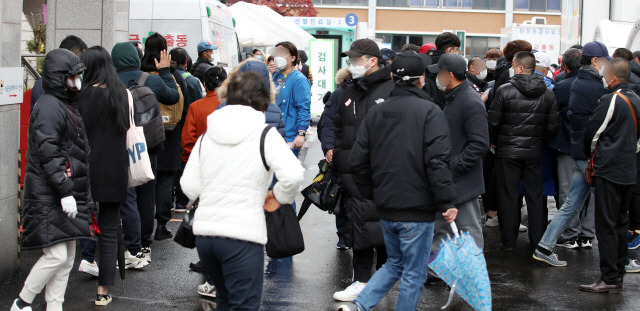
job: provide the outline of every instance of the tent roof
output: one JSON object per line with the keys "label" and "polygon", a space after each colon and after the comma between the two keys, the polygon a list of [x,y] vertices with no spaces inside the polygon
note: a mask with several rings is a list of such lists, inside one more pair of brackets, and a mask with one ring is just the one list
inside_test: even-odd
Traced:
{"label": "tent roof", "polygon": [[236,21],[236,31],[241,47],[273,47],[278,43],[284,41],[289,41],[295,44],[298,49],[304,50],[308,48],[309,40],[314,38],[314,37],[276,12],[266,6],[262,6],[240,1],[230,7],[232,14]]}

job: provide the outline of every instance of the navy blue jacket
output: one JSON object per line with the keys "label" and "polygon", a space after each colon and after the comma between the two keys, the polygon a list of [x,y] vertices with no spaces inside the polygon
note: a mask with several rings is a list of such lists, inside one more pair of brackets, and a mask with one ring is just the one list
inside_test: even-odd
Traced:
{"label": "navy blue jacket", "polygon": [[[282,117],[282,113],[279,107],[273,103],[270,103],[267,110],[266,112],[265,110],[266,124],[277,129],[278,133],[284,138],[286,138],[285,124]],[[226,102],[223,102],[215,109],[218,110],[228,105]]]}
{"label": "navy blue jacket", "polygon": [[330,150],[334,148],[335,138],[335,117],[337,113],[339,101],[341,100],[343,94],[346,87],[340,87],[333,92],[325,105],[324,110],[320,119],[317,129],[318,133],[318,137],[321,143],[321,147],[324,154],[325,154]]}
{"label": "navy blue jacket", "polygon": [[555,86],[553,90],[556,100],[556,104],[560,113],[560,122],[557,134],[549,141],[549,147],[561,153],[569,155],[571,154],[571,138],[570,140],[571,127],[568,115],[569,111],[569,103],[571,87],[573,83],[576,79],[578,74],[578,70],[574,70],[567,75],[559,82]]}
{"label": "navy blue jacket", "polygon": [[570,91],[568,118],[571,126],[571,132],[570,137],[572,150],[571,151],[572,157],[577,160],[587,160],[587,156],[584,152],[583,144],[584,140],[584,130],[587,123],[593,114],[600,98],[608,92],[603,87],[602,79],[593,67],[589,66],[580,69],[576,79],[572,84]]}

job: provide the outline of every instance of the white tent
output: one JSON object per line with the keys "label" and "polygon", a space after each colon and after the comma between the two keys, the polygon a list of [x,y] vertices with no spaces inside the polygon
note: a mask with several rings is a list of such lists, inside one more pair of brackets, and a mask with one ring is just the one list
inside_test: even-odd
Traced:
{"label": "white tent", "polygon": [[303,50],[308,48],[310,39],[314,39],[314,37],[276,12],[266,6],[262,6],[240,1],[230,7],[232,15],[236,22],[236,31],[241,47],[273,47],[278,43],[284,41],[289,41],[295,44],[298,49]]}

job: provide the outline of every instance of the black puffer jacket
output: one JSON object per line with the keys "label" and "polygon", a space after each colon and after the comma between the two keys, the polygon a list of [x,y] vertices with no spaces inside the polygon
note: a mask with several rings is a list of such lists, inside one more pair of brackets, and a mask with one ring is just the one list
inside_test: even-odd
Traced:
{"label": "black puffer jacket", "polygon": [[394,86],[390,76],[390,67],[385,67],[366,77],[357,80],[345,90],[341,100],[338,104],[338,111],[335,121],[335,130],[336,136],[334,150],[334,164],[341,176],[341,181],[346,193],[341,203],[346,216],[344,236],[345,242],[356,250],[367,249],[372,247],[384,245],[382,230],[376,210],[375,204],[370,200],[365,199],[360,193],[351,174],[351,169],[349,165],[349,158],[358,130],[363,122],[369,109],[389,98]]}
{"label": "black puffer jacket", "polygon": [[[443,108],[446,102],[445,96],[445,92],[437,88],[436,78],[438,74],[431,73],[427,71],[425,72],[426,76],[425,83],[422,89],[429,97],[429,100],[433,101],[437,105],[441,108]],[[447,54],[443,51],[435,50],[428,50],[427,54],[431,59],[433,64],[438,64],[439,60],[442,55]]]}
{"label": "black puffer jacket", "polygon": [[[29,123],[27,160],[24,187],[25,204],[22,221],[23,229],[21,244],[23,249],[34,249],[45,248],[60,242],[91,237],[89,212],[86,206],[91,200],[88,159],[89,155],[89,146],[84,126],[75,102],[77,94],[66,89],[66,78],[82,71],[86,68],[72,52],[61,48],[48,53],[45,59],[43,71],[43,87],[44,93],[38,100],[31,114]],[[61,199],[68,196],[73,196],[78,204],[78,215],[71,220],[61,209]]]}
{"label": "black puffer jacket", "polygon": [[192,69],[192,75],[199,79],[203,84],[205,83],[204,78],[204,74],[208,68],[212,67],[213,65],[210,61],[200,56],[199,56],[196,62],[193,64]]}
{"label": "black puffer jacket", "polygon": [[499,88],[488,114],[490,138],[492,144],[496,146],[496,157],[521,160],[542,160],[542,148],[545,142],[557,131],[559,122],[559,115],[553,91],[547,88],[542,76],[535,74],[520,74],[511,78],[511,82],[506,84]]}

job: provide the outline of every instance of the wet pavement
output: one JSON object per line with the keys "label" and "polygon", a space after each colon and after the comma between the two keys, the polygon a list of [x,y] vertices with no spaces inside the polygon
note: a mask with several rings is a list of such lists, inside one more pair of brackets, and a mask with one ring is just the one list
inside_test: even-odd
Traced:
{"label": "wet pavement", "polygon": [[[626,276],[622,294],[596,294],[579,292],[578,285],[592,282],[598,275],[598,259],[597,248],[590,250],[558,250],[560,259],[568,261],[569,266],[565,268],[548,267],[533,260],[525,233],[520,235],[519,247],[515,253],[504,253],[498,249],[499,228],[485,228],[485,252],[492,286],[493,310],[640,310],[640,274]],[[152,244],[152,263],[141,271],[127,270],[126,279],[112,288],[113,301],[108,307],[95,307],[93,303],[98,279],[76,271],[81,259],[79,248],[75,265],[70,277],[64,306],[65,310],[215,310],[215,300],[200,298],[196,292],[196,286],[205,281],[203,276],[188,269],[189,262],[198,260],[196,250],[183,248],[170,239]],[[334,310],[339,305],[330,298],[334,292],[349,285],[351,277],[351,251],[336,251],[335,217],[312,207],[301,223],[306,243],[306,251],[292,259],[274,260],[266,259],[262,310],[310,310]],[[21,267],[12,279],[0,281],[0,310],[9,310],[12,302],[19,292],[25,279],[41,252],[40,251],[21,252]],[[433,285],[425,289],[418,310],[438,310],[446,301],[448,292],[444,286]],[[322,156],[320,147],[317,143],[308,153],[305,163],[306,170],[306,184],[310,183],[317,172],[317,162]],[[398,294],[397,285],[374,310],[393,310]],[[456,296],[449,310],[472,310],[460,297]],[[43,295],[39,295],[34,302],[34,310],[45,310]],[[175,232],[179,223],[173,221],[168,227]],[[640,253],[635,251],[630,254],[634,258],[640,258]],[[299,195],[298,204],[303,200]],[[181,214],[174,214],[177,219]]]}

